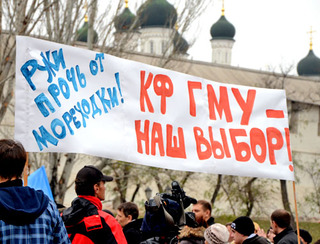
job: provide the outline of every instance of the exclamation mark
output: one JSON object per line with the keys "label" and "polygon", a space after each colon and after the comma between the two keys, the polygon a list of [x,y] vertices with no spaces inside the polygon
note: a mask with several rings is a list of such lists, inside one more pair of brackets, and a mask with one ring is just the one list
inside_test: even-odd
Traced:
{"label": "exclamation mark", "polygon": [[[290,136],[289,129],[287,128],[285,128],[285,135],[287,147],[288,154],[288,158],[291,163],[292,161],[291,147],[290,144]],[[290,172],[291,170],[293,173],[294,168],[293,170],[293,165],[289,165]]]}
{"label": "exclamation mark", "polygon": [[118,72],[116,73],[115,74],[116,81],[118,88],[121,98],[121,103],[124,103],[124,98],[123,100],[121,89],[119,77],[119,73]]}

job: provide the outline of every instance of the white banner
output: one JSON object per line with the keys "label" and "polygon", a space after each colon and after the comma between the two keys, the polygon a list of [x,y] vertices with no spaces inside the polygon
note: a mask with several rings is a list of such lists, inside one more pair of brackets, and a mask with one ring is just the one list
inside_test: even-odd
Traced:
{"label": "white banner", "polygon": [[233,85],[216,82],[96,52],[27,37],[17,36],[15,138],[22,142],[28,152],[65,152],[82,153],[156,167],[178,170],[244,176],[294,180],[294,175],[289,136],[285,91]]}

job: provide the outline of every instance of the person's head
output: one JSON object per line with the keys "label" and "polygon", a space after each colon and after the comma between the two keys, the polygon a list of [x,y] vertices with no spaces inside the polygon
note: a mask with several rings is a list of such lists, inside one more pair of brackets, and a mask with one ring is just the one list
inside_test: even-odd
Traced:
{"label": "person's head", "polygon": [[283,231],[285,229],[289,227],[290,225],[291,220],[291,216],[289,212],[283,209],[277,209],[279,210],[275,210],[271,215],[271,226],[273,230],[276,235]]}
{"label": "person's head", "polygon": [[[300,236],[303,244],[308,244],[312,242],[312,237],[310,233],[306,230],[302,229],[299,229]],[[297,231],[294,232],[297,233]]]}
{"label": "person's head", "polygon": [[228,222],[225,226],[226,226],[229,232],[229,237],[228,241],[229,243],[233,241],[232,229],[231,226],[232,222]]}
{"label": "person's head", "polygon": [[108,182],[113,180],[114,179],[110,176],[103,175],[103,173],[93,165],[87,165],[89,166],[84,166],[77,174],[75,182],[75,190],[77,194],[77,195],[81,195],[94,196],[100,199],[100,200],[104,200],[105,198],[105,185],[104,187],[105,182]]}
{"label": "person's head", "polygon": [[118,207],[117,212],[116,219],[122,227],[123,227],[132,221],[137,219],[139,215],[139,211],[138,207],[135,203],[131,202],[124,202],[126,203],[121,203]]}
{"label": "person's head", "polygon": [[273,237],[274,239],[275,235],[275,234],[271,226],[267,231],[266,236],[270,241],[272,243],[274,243]]}
{"label": "person's head", "polygon": [[206,223],[209,219],[211,217],[211,213],[212,209],[211,205],[208,201],[202,200],[198,200],[196,204],[193,204],[192,211],[195,215],[196,222],[200,225],[206,226],[203,224]]}
{"label": "person's head", "polygon": [[254,224],[254,229],[255,227],[254,233],[256,234],[260,229],[260,227],[258,223],[257,222],[253,222]]}
{"label": "person's head", "polygon": [[313,243],[315,244],[320,244],[320,239],[319,239],[315,242]]}
{"label": "person's head", "polygon": [[218,223],[215,223],[207,228],[204,233],[205,243],[208,244],[224,244],[228,243],[229,237],[229,232],[226,226],[223,225]]}
{"label": "person's head", "polygon": [[0,140],[0,182],[21,178],[22,173],[24,169],[26,161],[26,152],[24,148],[21,143],[15,141],[10,139],[4,139]]}
{"label": "person's head", "polygon": [[235,244],[240,244],[249,236],[254,233],[254,229],[255,230],[253,221],[248,217],[246,216],[241,216],[234,220],[231,225],[232,231],[233,236]]}

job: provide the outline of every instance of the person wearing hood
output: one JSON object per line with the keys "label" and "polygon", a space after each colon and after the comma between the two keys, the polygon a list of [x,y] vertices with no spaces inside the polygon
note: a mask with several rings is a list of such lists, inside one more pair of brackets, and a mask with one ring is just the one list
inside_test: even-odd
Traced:
{"label": "person wearing hood", "polygon": [[59,214],[56,204],[40,190],[36,190],[29,187],[24,187],[21,179],[22,173],[25,167],[27,155],[25,150],[22,144],[13,140],[3,138],[0,142],[0,243],[70,243],[65,226]]}
{"label": "person wearing hood", "polygon": [[65,209],[62,214],[62,218],[64,222],[71,241],[78,244],[102,243],[109,244],[127,244],[121,225],[116,220],[113,216],[102,210],[102,205],[101,201],[105,199],[105,182],[113,181],[113,177],[104,175],[99,169],[92,165],[85,166],[77,173],[75,181],[75,190],[78,196],[78,197],[73,200],[70,208]]}

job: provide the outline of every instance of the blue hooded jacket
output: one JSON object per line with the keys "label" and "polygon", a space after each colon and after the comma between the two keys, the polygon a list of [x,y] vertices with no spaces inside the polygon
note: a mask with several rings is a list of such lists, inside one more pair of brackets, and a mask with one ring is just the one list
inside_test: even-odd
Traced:
{"label": "blue hooded jacket", "polygon": [[23,225],[31,223],[41,215],[46,209],[49,203],[49,199],[42,191],[27,187],[22,187],[22,180],[18,180],[8,181],[0,184],[0,220],[2,220],[8,224],[17,225]]}

